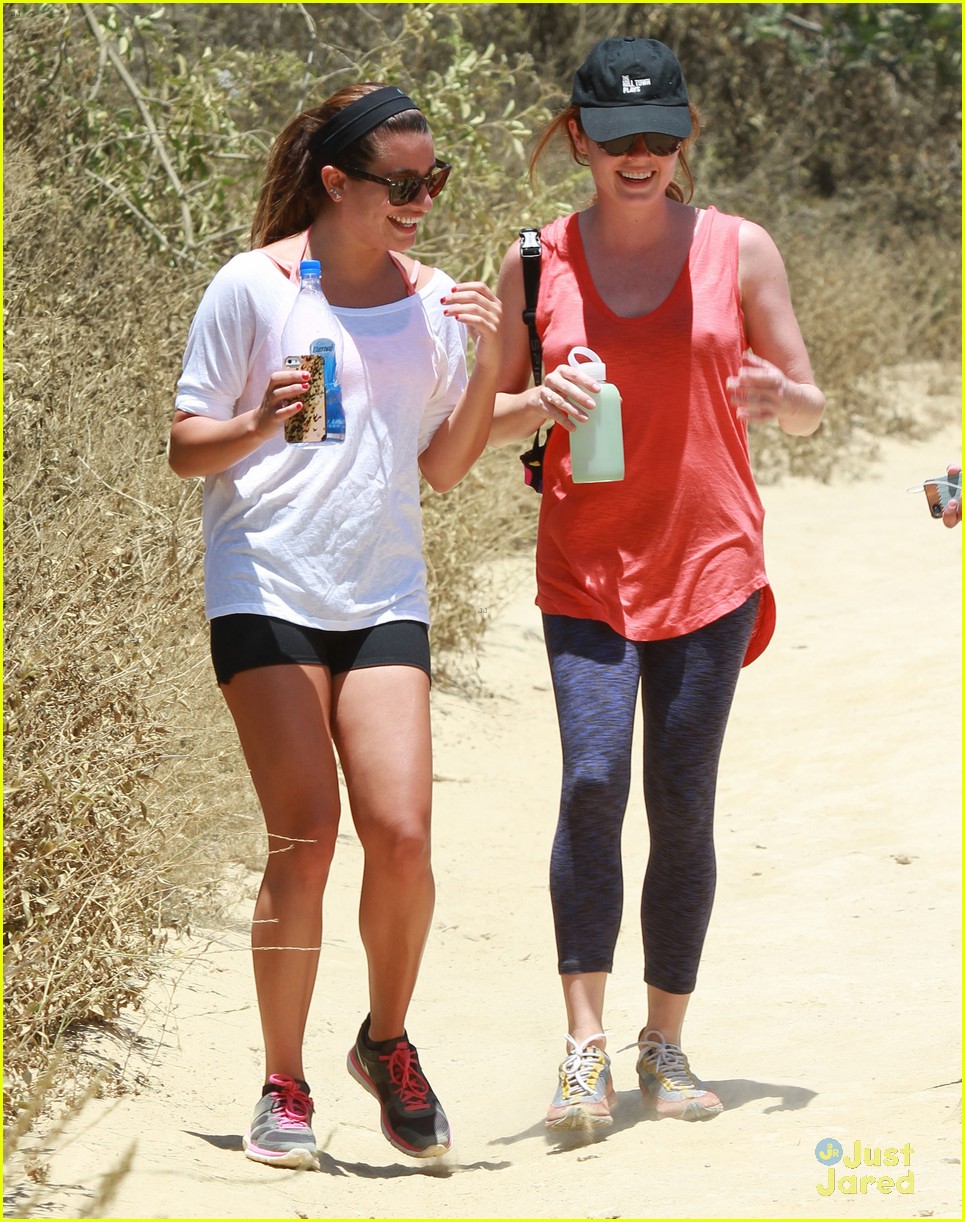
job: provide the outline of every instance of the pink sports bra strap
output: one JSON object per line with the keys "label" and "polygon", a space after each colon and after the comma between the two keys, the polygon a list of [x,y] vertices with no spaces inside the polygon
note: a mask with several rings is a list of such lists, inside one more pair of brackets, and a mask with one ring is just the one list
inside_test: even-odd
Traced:
{"label": "pink sports bra strap", "polygon": [[[304,240],[299,258],[290,264],[284,263],[263,249],[263,253],[276,264],[292,283],[299,283],[299,264],[307,257],[309,248],[309,229],[303,233]],[[411,296],[415,293],[422,264],[415,260],[410,273],[402,260],[390,251],[390,257],[397,268],[405,284],[407,295]]]}
{"label": "pink sports bra strap", "polygon": [[292,283],[298,284],[300,264],[308,253],[309,233],[307,229],[303,235],[304,240],[299,258],[290,263],[284,262],[277,258],[264,248],[259,248],[279,269]]}
{"label": "pink sports bra strap", "polygon": [[420,262],[414,261],[411,272],[407,271],[404,263],[398,256],[390,251],[390,256],[398,269],[406,286],[407,295],[412,296],[416,291],[416,286],[418,282],[418,277],[422,266]]}

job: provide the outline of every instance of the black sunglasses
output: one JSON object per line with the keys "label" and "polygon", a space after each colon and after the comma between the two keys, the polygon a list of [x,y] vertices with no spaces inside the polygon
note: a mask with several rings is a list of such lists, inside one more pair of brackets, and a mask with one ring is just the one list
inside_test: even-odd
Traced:
{"label": "black sunglasses", "polygon": [[424,186],[431,198],[435,197],[443,190],[453,166],[437,159],[428,174],[423,177],[409,177],[391,179],[378,176],[354,167],[343,167],[343,172],[351,177],[377,183],[389,188],[388,201],[392,206],[402,206],[410,203],[417,198]]}
{"label": "black sunglasses", "polygon": [[609,140],[595,142],[611,157],[625,156],[642,136],[648,150],[654,156],[663,157],[672,155],[680,149],[684,139],[662,133],[652,132],[639,132]]}

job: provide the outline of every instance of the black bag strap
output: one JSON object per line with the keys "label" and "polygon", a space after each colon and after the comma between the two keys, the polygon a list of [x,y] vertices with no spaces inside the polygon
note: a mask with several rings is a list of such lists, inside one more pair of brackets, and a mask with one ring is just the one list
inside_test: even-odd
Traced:
{"label": "black bag strap", "polygon": [[521,316],[529,331],[530,351],[534,379],[534,383],[537,387],[542,381],[542,355],[541,342],[535,324],[541,265],[541,247],[539,229],[527,227],[519,230],[520,242],[520,252],[524,286],[525,306]]}

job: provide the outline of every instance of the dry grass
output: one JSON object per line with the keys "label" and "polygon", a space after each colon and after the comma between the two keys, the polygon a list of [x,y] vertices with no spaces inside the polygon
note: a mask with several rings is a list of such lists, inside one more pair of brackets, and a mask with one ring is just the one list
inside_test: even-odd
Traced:
{"label": "dry grass", "polygon": [[817,382],[827,394],[828,407],[820,428],[811,438],[790,437],[775,429],[755,429],[751,438],[756,477],[763,484],[788,474],[807,475],[824,480],[851,474],[876,455],[876,438],[896,434],[919,437],[931,427],[922,403],[931,392],[927,383],[919,386],[913,400],[894,394],[895,377],[909,361],[956,369],[960,366],[961,288],[958,259],[949,259],[949,235],[919,233],[913,239],[906,233],[855,220],[847,207],[830,204],[824,208],[775,206],[769,194],[757,199],[753,185],[746,200],[725,198],[725,205],[765,226],[779,245],[786,265],[796,314],[809,351]]}
{"label": "dry grass", "polygon": [[[88,1102],[102,1092],[108,1074],[105,1070],[88,1079],[81,1092],[70,1098],[65,1107],[58,1077],[63,1064],[63,1052],[59,1047],[54,1049],[43,1075],[33,1086],[29,1100],[11,1125],[4,1129],[5,1216],[30,1217],[43,1209],[49,1157],[64,1139],[68,1124],[82,1113]],[[104,1216],[121,1182],[130,1169],[138,1143],[132,1140],[114,1166],[101,1177],[100,1185],[79,1217]],[[57,1118],[49,1120],[41,1149],[23,1150],[22,1141],[43,1112],[52,1094],[57,1098]]]}
{"label": "dry grass", "polygon": [[[55,1041],[81,1019],[109,1020],[137,999],[167,929],[189,920],[192,894],[204,887],[206,873],[201,808],[188,779],[208,767],[211,743],[190,733],[198,713],[185,698],[196,684],[196,653],[202,629],[197,592],[200,583],[197,492],[167,473],[163,454],[170,385],[159,384],[158,369],[174,370],[186,295],[143,259],[136,243],[120,241],[108,260],[98,219],[73,215],[69,198],[40,182],[30,158],[8,153],[6,210],[5,511],[5,833],[6,1103],[14,1112],[27,1102],[33,1073],[45,1065]],[[50,233],[72,234],[70,262]],[[195,758],[186,771],[177,765],[190,748]]]}
{"label": "dry grass", "polygon": [[486,562],[535,543],[538,497],[522,483],[522,468],[516,459],[517,447],[488,450],[455,490],[441,497],[426,490],[422,502],[428,582],[433,618],[432,635],[436,681],[459,685],[471,682],[475,669],[475,646],[483,639],[495,595],[487,577]]}

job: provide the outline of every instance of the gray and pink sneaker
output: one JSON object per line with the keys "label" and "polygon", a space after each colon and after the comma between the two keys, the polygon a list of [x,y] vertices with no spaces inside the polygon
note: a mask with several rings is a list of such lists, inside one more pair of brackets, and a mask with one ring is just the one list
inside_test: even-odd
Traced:
{"label": "gray and pink sneaker", "polygon": [[658,1030],[646,1030],[640,1032],[637,1044],[639,1055],[636,1065],[640,1088],[645,1100],[652,1102],[658,1115],[692,1121],[712,1119],[723,1110],[723,1105],[717,1096],[698,1080],[691,1070],[686,1056],[678,1045],[667,1042]]}
{"label": "gray and pink sneaker", "polygon": [[246,1158],[268,1165],[294,1169],[319,1170],[318,1153],[310,1122],[314,1108],[307,1085],[285,1075],[271,1074],[265,1086],[262,1097],[256,1106],[249,1130],[242,1139]]}
{"label": "gray and pink sneaker", "polygon": [[545,1123],[548,1130],[590,1133],[610,1127],[617,1097],[613,1087],[609,1057],[603,1049],[590,1041],[603,1037],[602,1031],[579,1043],[570,1035],[566,1036],[567,1046],[572,1050],[560,1065],[558,1087],[547,1113]]}

